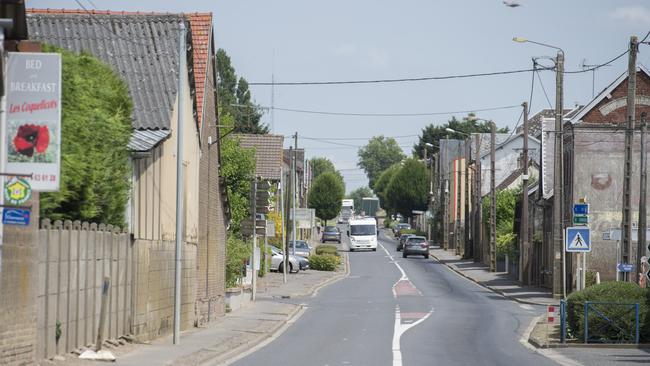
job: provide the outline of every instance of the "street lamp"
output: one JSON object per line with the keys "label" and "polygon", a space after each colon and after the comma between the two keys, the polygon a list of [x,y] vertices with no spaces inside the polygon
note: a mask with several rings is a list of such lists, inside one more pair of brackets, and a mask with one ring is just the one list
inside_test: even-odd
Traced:
{"label": "street lamp", "polygon": [[[531,40],[521,37],[513,37],[513,41],[520,43],[531,43],[554,49],[558,51],[555,59],[556,69],[556,95],[555,120],[554,169],[554,183],[553,194],[554,198],[553,211],[553,258],[561,258],[561,261],[554,259],[553,272],[553,292],[555,297],[561,297],[566,298],[566,256],[563,246],[563,237],[564,233],[562,220],[564,208],[563,173],[563,141],[562,137],[563,125],[563,84],[564,62],[565,54],[563,50],[559,47]],[[558,275],[562,272],[562,276]]]}

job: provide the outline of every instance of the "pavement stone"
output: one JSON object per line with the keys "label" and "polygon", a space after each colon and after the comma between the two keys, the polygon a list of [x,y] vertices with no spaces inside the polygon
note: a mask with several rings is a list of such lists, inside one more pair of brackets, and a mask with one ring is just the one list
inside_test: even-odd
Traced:
{"label": "pavement stone", "polygon": [[[342,253],[342,263],[336,272],[324,272],[311,270],[290,274],[287,283],[283,284],[283,275],[279,273],[270,273],[261,279],[257,294],[257,301],[246,307],[226,315],[202,328],[195,328],[182,332],[179,345],[173,345],[171,336],[162,337],[147,344],[128,344],[118,347],[107,347],[117,358],[115,365],[126,366],[154,365],[189,366],[208,364],[225,364],[230,359],[252,348],[270,338],[300,313],[303,305],[292,303],[286,299],[311,295],[324,286],[346,276],[349,272],[347,253]],[[97,365],[93,361],[81,360],[73,353],[54,360],[42,360],[42,365],[63,365],[82,366]]]}
{"label": "pavement stone", "polygon": [[444,264],[459,274],[499,294],[523,304],[540,305],[559,305],[559,300],[554,299],[550,290],[543,288],[523,285],[519,282],[508,278],[505,274],[496,272],[490,272],[489,267],[481,263],[477,263],[472,260],[463,259],[453,252],[442,249],[435,248],[430,250],[430,254],[440,262]]}

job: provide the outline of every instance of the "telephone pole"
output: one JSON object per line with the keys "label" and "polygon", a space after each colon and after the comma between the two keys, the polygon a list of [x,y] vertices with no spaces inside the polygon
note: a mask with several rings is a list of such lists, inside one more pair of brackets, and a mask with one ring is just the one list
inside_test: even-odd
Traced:
{"label": "telephone pole", "polygon": [[640,150],[640,185],[639,208],[637,252],[636,261],[637,283],[641,283],[641,276],[643,276],[641,265],[641,259],[646,251],[646,229],[647,225],[646,221],[647,185],[647,169],[646,160],[645,137],[647,127],[646,114],[644,111],[641,115],[641,119],[640,123],[641,127]]}
{"label": "telephone pole", "polygon": [[469,219],[470,211],[470,203],[469,186],[470,188],[469,179],[469,165],[470,157],[471,141],[468,137],[465,141],[465,146],[464,183],[464,244],[465,248],[464,253],[464,258],[471,258],[473,255],[473,248],[470,242],[470,217]]}
{"label": "telephone pole", "polygon": [[490,164],[490,169],[491,173],[490,180],[490,240],[489,245],[490,267],[490,272],[496,272],[496,198],[495,175],[495,160],[496,130],[495,122],[490,122],[491,126],[491,138],[490,155],[491,159]]}
{"label": "telephone pole", "polygon": [[528,285],[530,281],[530,252],[531,250],[528,235],[529,212],[528,209],[528,141],[528,102],[522,102],[523,112],[523,154],[522,181],[522,202],[521,231],[520,269],[520,281]]}
{"label": "telephone pole", "polygon": [[296,159],[298,144],[298,136],[296,131],[294,137],[294,147],[292,159],[293,162],[292,167],[292,177],[293,181],[292,185],[293,217],[292,224],[293,228],[292,239],[292,250],[295,255],[295,242],[297,238],[296,231],[297,230],[296,225],[296,212],[297,204],[296,206],[297,178],[297,171],[296,163],[297,165]]}
{"label": "telephone pole", "polygon": [[565,253],[563,239],[564,234],[563,221],[563,204],[564,194],[563,185],[564,181],[563,176],[563,86],[564,60],[564,52],[558,49],[556,60],[556,92],[555,125],[554,162],[553,217],[553,242],[554,262],[553,273],[553,293],[556,298],[566,298],[566,276]]}
{"label": "telephone pole", "polygon": [[455,214],[456,214],[454,230],[454,235],[455,251],[458,256],[461,252],[461,240],[460,236],[461,226],[461,192],[462,188],[461,181],[462,183],[461,168],[461,159],[462,158],[458,157],[454,165],[456,166],[456,177],[457,181],[455,185],[456,203]]}
{"label": "telephone pole", "polygon": [[[623,199],[622,226],[621,259],[622,263],[631,263],[632,236],[631,217],[631,186],[632,164],[632,152],[633,136],[635,124],[636,71],[636,63],[638,48],[638,41],[636,35],[630,38],[629,52],[628,73],[627,117],[625,140],[625,155],[623,185]],[[624,281],[630,281],[630,277],[627,272],[620,272],[620,279]]]}
{"label": "telephone pole", "polygon": [[474,177],[475,185],[475,200],[474,205],[475,209],[474,218],[474,234],[473,238],[474,250],[474,257],[475,261],[483,259],[483,254],[482,231],[483,226],[482,219],[482,199],[481,201],[482,186],[481,177],[482,171],[480,151],[480,147],[482,136],[481,134],[477,134],[475,144],[475,172]]}
{"label": "telephone pole", "polygon": [[[442,188],[443,202],[443,247],[445,250],[449,249],[449,204],[448,200],[449,192],[449,178],[450,172],[446,172],[449,174],[445,174]],[[448,159],[449,141],[449,137],[447,134],[446,138],[445,149],[441,153],[442,158],[441,163],[445,163],[449,168]],[[446,168],[439,164],[441,173]]]}

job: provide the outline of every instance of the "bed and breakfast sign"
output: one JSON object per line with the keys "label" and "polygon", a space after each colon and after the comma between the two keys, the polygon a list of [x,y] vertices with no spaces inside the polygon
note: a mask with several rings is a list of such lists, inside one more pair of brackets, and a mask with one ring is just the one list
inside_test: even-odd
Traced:
{"label": "bed and breakfast sign", "polygon": [[49,53],[9,53],[6,76],[6,122],[3,126],[5,173],[32,175],[29,183],[34,191],[58,191],[60,184],[61,109],[61,58],[59,54]]}

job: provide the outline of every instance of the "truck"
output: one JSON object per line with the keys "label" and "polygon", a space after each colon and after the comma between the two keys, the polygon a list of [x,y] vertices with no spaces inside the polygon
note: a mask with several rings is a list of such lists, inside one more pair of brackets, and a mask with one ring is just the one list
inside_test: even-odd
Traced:
{"label": "truck", "polygon": [[362,200],[361,210],[363,215],[366,217],[376,217],[377,212],[379,209],[379,200],[378,198],[368,197],[363,197]]}
{"label": "truck", "polygon": [[350,241],[349,247],[351,252],[360,249],[369,249],[373,251],[377,251],[377,224],[375,218],[354,218],[349,221],[349,226],[347,232],[347,236],[349,237]]}
{"label": "truck", "polygon": [[351,218],[353,217],[354,213],[354,200],[352,199],[343,199],[342,201],[340,215],[339,219],[339,223],[348,223]]}

